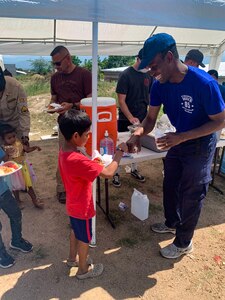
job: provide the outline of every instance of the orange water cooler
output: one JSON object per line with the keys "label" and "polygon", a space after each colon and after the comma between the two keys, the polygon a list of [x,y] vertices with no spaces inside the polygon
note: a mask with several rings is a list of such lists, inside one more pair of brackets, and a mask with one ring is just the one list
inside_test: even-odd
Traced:
{"label": "orange water cooler", "polygon": [[[104,138],[105,129],[106,130],[108,130],[109,136],[113,139],[114,143],[114,148],[116,147],[117,139],[117,114],[116,101],[114,98],[104,97],[98,97],[97,100],[97,118],[96,116],[97,122],[97,149],[99,152],[100,148],[100,140]],[[92,120],[92,98],[85,98],[81,100],[80,109],[86,112]],[[91,155],[92,151],[92,134],[90,134],[90,137],[86,145],[86,150],[89,155]]]}

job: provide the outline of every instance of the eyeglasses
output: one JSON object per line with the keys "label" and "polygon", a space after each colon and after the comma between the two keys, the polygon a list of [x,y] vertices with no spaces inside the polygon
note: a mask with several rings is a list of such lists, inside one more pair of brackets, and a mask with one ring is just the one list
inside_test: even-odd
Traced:
{"label": "eyeglasses", "polygon": [[61,66],[62,61],[69,55],[67,53],[60,61],[56,62],[52,62],[53,65],[56,66]]}

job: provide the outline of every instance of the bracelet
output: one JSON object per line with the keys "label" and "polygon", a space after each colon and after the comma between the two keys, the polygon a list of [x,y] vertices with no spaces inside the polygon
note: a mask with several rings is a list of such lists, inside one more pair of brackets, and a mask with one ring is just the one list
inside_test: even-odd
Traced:
{"label": "bracelet", "polygon": [[117,152],[118,151],[121,151],[123,154],[125,152],[122,148],[118,147],[116,147]]}

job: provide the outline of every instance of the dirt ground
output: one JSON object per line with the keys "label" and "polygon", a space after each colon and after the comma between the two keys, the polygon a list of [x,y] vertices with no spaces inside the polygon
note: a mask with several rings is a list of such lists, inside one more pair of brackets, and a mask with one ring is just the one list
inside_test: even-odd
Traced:
{"label": "dirt ground", "polygon": [[[40,140],[41,135],[51,133],[56,117],[45,116],[41,118],[43,105],[46,100],[46,96],[30,98],[30,103],[32,115],[31,144],[40,146],[43,151],[29,153],[29,159],[33,164],[38,179],[35,188],[36,192],[45,202],[44,211],[34,208],[26,192],[21,194],[25,207],[22,211],[23,215],[23,236],[34,244],[33,252],[26,254],[12,250],[8,251],[16,260],[16,264],[11,268],[4,270],[0,269],[0,300],[43,300],[58,299],[62,300],[81,299],[147,299],[160,300],[164,299],[173,300],[225,299],[225,197],[212,188],[210,188],[202,210],[201,216],[193,239],[194,247],[194,252],[190,255],[174,260],[168,260],[161,257],[158,249],[173,241],[173,234],[158,235],[150,230],[150,225],[163,219],[162,196],[162,160],[154,160],[138,165],[146,177],[146,183],[138,183],[122,170],[122,188],[116,189],[110,183],[110,210],[116,224],[115,230],[109,224],[101,210],[97,206],[97,248],[90,248],[90,254],[95,262],[103,262],[105,269],[103,275],[98,278],[80,281],[74,277],[75,269],[71,272],[65,263],[68,253],[69,222],[65,212],[65,206],[57,202],[55,190],[55,175],[57,160],[57,139],[47,140]],[[134,187],[147,194],[150,200],[149,218],[143,222],[134,217],[130,212],[131,197]],[[3,226],[2,235],[7,249],[10,241],[10,226],[7,218],[1,210],[0,216]],[[225,192],[225,178],[216,176],[215,184]],[[125,213],[119,210],[118,205],[121,200],[129,206]]]}

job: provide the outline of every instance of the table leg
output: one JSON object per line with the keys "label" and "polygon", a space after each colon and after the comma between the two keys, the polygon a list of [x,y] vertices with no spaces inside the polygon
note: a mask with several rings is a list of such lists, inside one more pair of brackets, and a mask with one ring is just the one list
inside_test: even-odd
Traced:
{"label": "table leg", "polygon": [[210,184],[210,186],[220,193],[221,194],[223,195],[224,194],[222,190],[221,190],[216,186],[214,185],[216,170],[216,166],[219,153],[219,149],[221,148],[216,148],[214,156],[213,164],[212,175],[212,180]]}
{"label": "table leg", "polygon": [[108,179],[105,179],[104,185],[105,191],[105,209],[102,207],[101,202],[101,198],[100,181],[100,177],[98,177],[97,180],[97,194],[98,196],[97,203],[99,207],[103,212],[108,220],[112,227],[115,228],[115,225],[112,219],[111,220],[109,205],[109,191],[108,186],[109,184]]}

